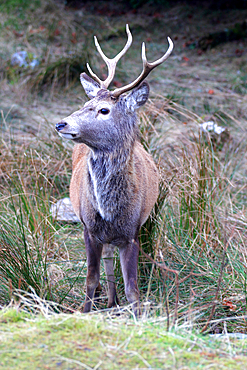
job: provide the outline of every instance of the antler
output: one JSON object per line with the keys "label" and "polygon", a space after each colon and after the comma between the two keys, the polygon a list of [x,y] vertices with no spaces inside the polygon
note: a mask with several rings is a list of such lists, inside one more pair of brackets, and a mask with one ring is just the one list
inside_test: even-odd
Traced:
{"label": "antler", "polygon": [[[87,68],[91,75],[99,84],[101,88],[107,89],[112,81],[114,77],[117,63],[120,59],[127,51],[132,43],[132,36],[127,23],[126,23],[126,31],[128,38],[125,46],[120,53],[115,56],[115,57],[111,59],[105,56],[99,44],[96,36],[94,36],[95,45],[98,51],[102,58],[105,62],[108,68],[108,76],[105,81],[100,80],[98,76],[93,72],[88,63],[87,64]],[[112,96],[117,97],[126,92],[132,89],[141,83],[149,74],[153,69],[164,62],[170,55],[173,49],[173,44],[172,40],[168,37],[169,48],[165,54],[161,58],[154,62],[150,63],[147,61],[145,49],[145,44],[143,41],[142,48],[142,53],[143,69],[141,73],[138,78],[131,83],[127,85],[120,88],[116,89],[112,92]]]}
{"label": "antler", "polygon": [[93,78],[99,83],[101,88],[103,88],[107,89],[114,77],[117,63],[120,59],[127,51],[131,45],[132,43],[132,36],[129,29],[128,24],[126,24],[126,31],[128,38],[128,39],[125,46],[121,52],[113,58],[111,59],[107,58],[103,52],[99,44],[96,36],[94,36],[95,45],[98,51],[102,58],[105,62],[108,68],[108,76],[105,81],[100,80],[94,72],[93,72],[88,63],[87,62],[87,66],[88,70]]}
{"label": "antler", "polygon": [[132,89],[141,83],[148,75],[152,70],[153,69],[164,62],[170,55],[173,49],[173,44],[172,40],[168,37],[169,48],[168,49],[166,53],[161,58],[154,62],[150,63],[147,60],[145,50],[145,44],[143,41],[142,48],[142,52],[143,70],[137,79],[135,80],[131,83],[127,85],[120,88],[114,90],[112,94],[115,98],[126,92]]}

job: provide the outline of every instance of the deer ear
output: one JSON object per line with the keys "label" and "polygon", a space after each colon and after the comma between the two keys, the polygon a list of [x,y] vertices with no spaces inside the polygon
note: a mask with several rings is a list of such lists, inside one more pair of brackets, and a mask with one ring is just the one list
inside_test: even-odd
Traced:
{"label": "deer ear", "polygon": [[100,89],[100,88],[99,84],[90,77],[85,73],[81,73],[80,78],[81,83],[86,93],[90,99],[94,98],[97,94]]}
{"label": "deer ear", "polygon": [[134,110],[145,104],[148,98],[149,94],[149,86],[147,82],[143,82],[130,93],[126,98],[126,102],[128,109],[133,110]]}

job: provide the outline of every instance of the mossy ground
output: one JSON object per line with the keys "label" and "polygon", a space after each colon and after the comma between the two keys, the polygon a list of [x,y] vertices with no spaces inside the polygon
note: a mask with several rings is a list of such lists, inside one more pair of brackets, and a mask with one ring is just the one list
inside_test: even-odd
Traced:
{"label": "mossy ground", "polygon": [[112,317],[106,314],[99,313],[90,315],[83,315],[78,313],[71,315],[62,314],[45,317],[40,315],[34,316],[11,309],[1,313],[0,320],[0,368],[5,369],[136,369],[230,369],[235,370],[247,368],[246,346],[247,341],[227,340],[216,340],[208,336],[201,336],[194,333],[178,330],[166,331],[165,322],[160,319],[155,320],[135,320],[124,317]]}

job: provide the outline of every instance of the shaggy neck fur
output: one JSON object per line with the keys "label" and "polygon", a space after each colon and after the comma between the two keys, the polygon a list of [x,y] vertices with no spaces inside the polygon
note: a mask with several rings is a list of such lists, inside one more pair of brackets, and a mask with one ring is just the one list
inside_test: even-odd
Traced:
{"label": "shaggy neck fur", "polygon": [[132,200],[134,187],[133,154],[134,143],[137,136],[134,129],[131,136],[127,135],[121,146],[116,146],[112,151],[108,152],[99,151],[95,152],[91,151],[87,164],[88,162],[89,179],[96,209],[104,220],[112,222],[117,217],[122,214]]}

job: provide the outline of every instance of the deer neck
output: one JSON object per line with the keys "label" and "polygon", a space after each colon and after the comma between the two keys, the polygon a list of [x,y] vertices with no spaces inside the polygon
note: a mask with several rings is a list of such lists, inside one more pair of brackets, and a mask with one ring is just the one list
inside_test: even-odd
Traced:
{"label": "deer neck", "polygon": [[134,142],[128,146],[117,148],[110,152],[100,152],[102,151],[95,152],[91,151],[87,161],[91,194],[93,199],[94,208],[98,211],[102,218],[107,221],[113,221],[123,209],[127,207],[131,197],[131,190],[133,187],[133,177],[134,173],[133,168],[133,158]]}

